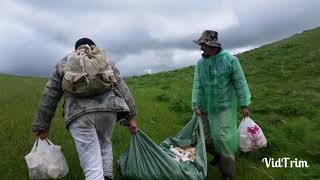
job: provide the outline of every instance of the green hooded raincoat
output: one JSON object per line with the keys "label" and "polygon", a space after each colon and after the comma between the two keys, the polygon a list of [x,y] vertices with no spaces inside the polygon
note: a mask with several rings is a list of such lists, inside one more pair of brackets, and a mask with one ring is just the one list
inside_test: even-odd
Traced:
{"label": "green hooded raincoat", "polygon": [[237,108],[238,104],[241,106],[249,106],[251,95],[243,72],[240,64],[238,58],[230,54],[225,50],[221,50],[216,56],[212,56],[208,58],[203,58],[199,60],[195,68],[192,98],[192,109],[200,108],[202,112],[204,112],[208,114],[209,123],[211,136],[216,152],[223,155],[233,155],[238,149],[237,115]]}

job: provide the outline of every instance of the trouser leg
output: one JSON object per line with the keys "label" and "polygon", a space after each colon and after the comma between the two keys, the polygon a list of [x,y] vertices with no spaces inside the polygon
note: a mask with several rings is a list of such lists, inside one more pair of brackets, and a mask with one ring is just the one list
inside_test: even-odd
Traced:
{"label": "trouser leg", "polygon": [[222,179],[233,179],[235,172],[235,159],[234,155],[231,155],[227,156],[221,155],[220,157],[219,164],[219,168],[222,174]]}
{"label": "trouser leg", "polygon": [[218,164],[219,170],[221,171],[222,175],[222,179],[232,179],[235,173],[235,159],[234,155],[229,155],[227,156],[221,155],[215,151],[213,143],[211,137],[209,125],[209,121],[207,116],[203,116],[202,119],[204,131],[205,140],[206,144],[206,151],[213,155],[215,159],[211,162],[209,163],[213,165]]}
{"label": "trouser leg", "polygon": [[218,160],[220,156],[214,149],[214,147],[211,136],[209,127],[209,123],[208,118],[207,116],[203,116],[202,119],[204,132],[206,147],[206,151],[210,153],[210,154],[214,156],[215,160]]}
{"label": "trouser leg", "polygon": [[96,124],[96,128],[99,141],[101,150],[102,160],[103,173],[105,177],[109,177],[111,180],[113,177],[113,162],[112,143],[111,141],[113,130],[115,126],[117,114],[114,112],[102,112],[98,114],[97,113]]}
{"label": "trouser leg", "polygon": [[79,117],[79,118],[75,120],[70,124],[69,129],[71,134],[74,139],[77,151],[79,156],[80,164],[83,170],[86,180],[102,180],[104,179],[103,175],[102,160],[99,142],[95,127],[95,118],[94,113],[89,113]]}

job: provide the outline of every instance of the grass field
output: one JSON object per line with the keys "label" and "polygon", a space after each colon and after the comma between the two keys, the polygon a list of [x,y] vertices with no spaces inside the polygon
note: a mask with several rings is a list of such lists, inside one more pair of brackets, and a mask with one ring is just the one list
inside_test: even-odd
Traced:
{"label": "grass field", "polygon": [[[283,179],[320,179],[320,45],[320,27],[291,37],[238,55],[246,75],[252,96],[251,113],[251,118],[255,120],[263,130],[268,140],[268,147],[255,152],[237,154],[237,179]],[[138,111],[137,121],[139,128],[155,141],[159,143],[166,138],[174,135],[191,119],[191,94],[194,66],[173,71],[127,78],[126,81],[134,96]],[[24,157],[30,151],[35,139],[31,131],[31,125],[46,79],[33,77],[21,77],[5,75],[0,75],[0,143],[0,180],[28,179],[28,172]],[[60,104],[50,130],[49,138],[56,144],[61,145],[69,166],[69,174],[63,179],[84,179],[72,137],[64,127],[61,108]],[[309,168],[267,168],[261,160],[265,157],[281,158],[285,157],[307,160]],[[113,138],[114,161],[124,151],[130,140],[130,135],[128,129],[117,125]],[[218,179],[219,173],[216,168],[209,166],[207,179]],[[116,178],[120,178],[114,169]]]}

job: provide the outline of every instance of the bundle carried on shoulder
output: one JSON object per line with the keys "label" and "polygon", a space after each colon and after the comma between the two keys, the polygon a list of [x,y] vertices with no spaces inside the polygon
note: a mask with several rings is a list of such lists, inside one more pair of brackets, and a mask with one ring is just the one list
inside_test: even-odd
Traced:
{"label": "bundle carried on shoulder", "polygon": [[111,65],[110,61],[106,55],[104,50],[93,45],[81,45],[74,51],[70,53],[67,57],[67,61],[65,67],[65,72],[62,83],[62,87],[64,91],[68,92],[77,96],[92,96],[97,95],[112,89],[116,86],[116,81]]}

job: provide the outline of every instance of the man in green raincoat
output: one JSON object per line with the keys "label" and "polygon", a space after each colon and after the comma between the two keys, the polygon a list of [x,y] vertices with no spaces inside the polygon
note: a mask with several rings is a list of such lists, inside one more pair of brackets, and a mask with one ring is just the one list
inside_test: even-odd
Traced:
{"label": "man in green raincoat", "polygon": [[205,30],[199,39],[194,41],[196,44],[200,45],[203,52],[202,57],[197,63],[194,74],[194,79],[192,97],[192,107],[196,114],[202,117],[203,121],[206,140],[207,151],[215,157],[214,161],[210,162],[210,164],[217,164],[222,174],[222,179],[233,179],[235,171],[235,153],[238,149],[237,115],[237,107],[241,106],[243,118],[249,115],[249,111],[248,106],[250,102],[251,95],[243,72],[240,64],[238,58],[232,55],[227,51],[222,48],[222,44],[218,42],[218,32],[210,30]]}

